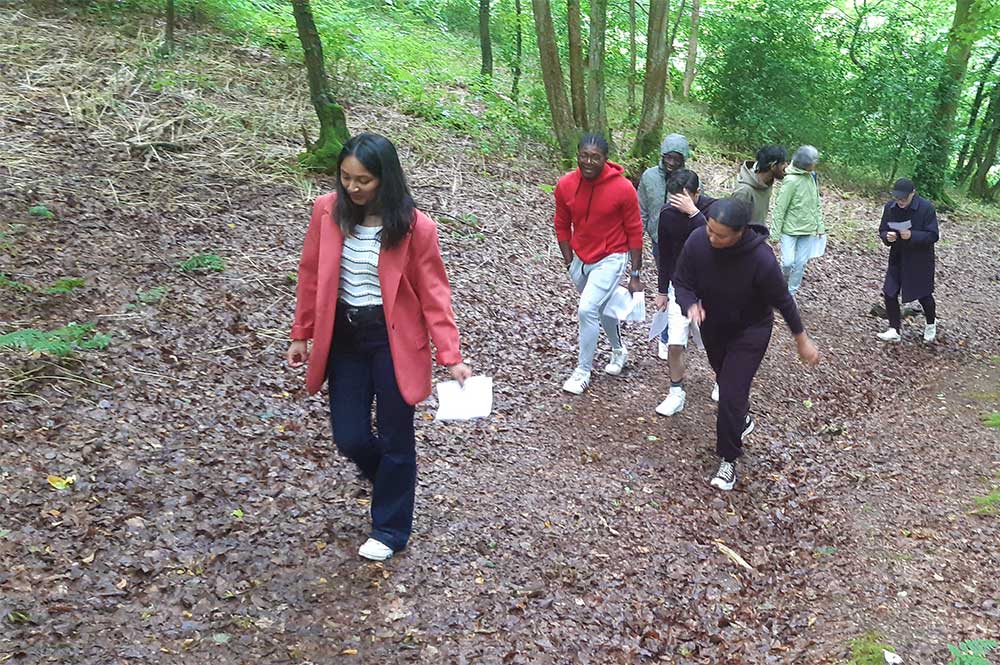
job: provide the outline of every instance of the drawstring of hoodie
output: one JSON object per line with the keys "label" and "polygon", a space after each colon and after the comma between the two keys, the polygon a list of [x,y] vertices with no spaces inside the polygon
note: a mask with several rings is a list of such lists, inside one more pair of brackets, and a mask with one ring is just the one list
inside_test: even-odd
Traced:
{"label": "drawstring of hoodie", "polygon": [[[590,195],[589,195],[587,208],[583,223],[586,223],[589,219],[589,212],[591,208],[592,204],[593,195],[596,188],[596,178],[595,183],[591,187]],[[574,202],[578,194],[579,190],[582,186],[584,179],[582,176],[578,182],[577,187],[574,193]],[[601,176],[599,174],[598,178]],[[602,172],[603,175],[603,169]]]}

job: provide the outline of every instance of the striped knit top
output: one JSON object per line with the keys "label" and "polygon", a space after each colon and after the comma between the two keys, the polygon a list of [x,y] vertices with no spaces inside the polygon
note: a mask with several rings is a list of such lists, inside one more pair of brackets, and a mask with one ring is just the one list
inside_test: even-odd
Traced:
{"label": "striped knit top", "polygon": [[378,273],[378,263],[381,244],[382,227],[369,227],[356,225],[352,234],[345,237],[342,254],[338,297],[349,306],[356,306],[382,305],[382,297]]}

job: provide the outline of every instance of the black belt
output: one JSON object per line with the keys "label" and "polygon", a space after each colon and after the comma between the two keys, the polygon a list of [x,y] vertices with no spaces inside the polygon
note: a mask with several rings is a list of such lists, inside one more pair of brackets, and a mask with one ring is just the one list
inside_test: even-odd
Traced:
{"label": "black belt", "polygon": [[347,322],[354,328],[365,327],[373,325],[385,325],[385,320],[384,311],[382,305],[357,306],[352,306],[347,304],[342,301],[338,301],[337,308]]}

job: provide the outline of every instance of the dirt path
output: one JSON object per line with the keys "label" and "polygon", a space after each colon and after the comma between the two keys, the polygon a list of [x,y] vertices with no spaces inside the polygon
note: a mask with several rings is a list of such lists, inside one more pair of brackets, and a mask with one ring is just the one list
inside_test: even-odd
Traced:
{"label": "dirt path", "polygon": [[[234,100],[223,89],[154,89],[130,59],[148,48],[144,38],[54,16],[41,19],[2,10],[0,43],[22,43],[18,57],[0,67],[0,232],[0,272],[40,289],[66,276],[84,277],[87,286],[62,297],[0,288],[0,332],[91,320],[114,337],[109,348],[60,367],[0,351],[0,651],[0,662],[29,663],[323,663],[334,662],[617,663],[745,663],[840,662],[848,639],[876,628],[912,663],[945,662],[947,642],[998,636],[1000,521],[969,514],[1000,468],[998,432],[979,425],[980,412],[996,408],[1000,351],[995,258],[974,224],[945,217],[939,256],[941,341],[930,348],[916,342],[916,326],[902,346],[878,347],[867,308],[877,295],[884,254],[864,239],[876,228],[877,203],[829,193],[826,213],[852,231],[809,267],[800,302],[826,362],[814,371],[799,366],[786,330],[778,328],[754,390],[757,425],[738,490],[725,496],[710,490],[714,412],[704,356],[694,352],[686,411],[669,420],[654,415],[666,374],[637,329],[628,331],[634,358],[622,378],[598,377],[586,397],[574,398],[558,390],[574,359],[574,296],[559,268],[550,228],[552,170],[480,160],[463,138],[422,141],[435,131],[384,108],[354,105],[351,120],[399,138],[420,205],[438,218],[465,347],[474,366],[497,381],[496,412],[488,421],[457,426],[430,423],[433,401],[420,408],[417,529],[409,549],[386,564],[362,563],[354,552],[367,527],[367,492],[330,442],[323,399],[305,397],[300,378],[280,362],[295,297],[291,282],[311,197],[330,183],[267,175],[266,162],[293,156],[298,108],[256,143],[241,175],[227,153],[201,141],[179,155],[134,155],[124,147],[137,110],[182,117],[191,136],[212,128],[231,146],[244,135],[217,120]],[[295,70],[216,43],[216,50],[191,52],[189,63],[218,59],[218,68],[272,82],[277,109],[298,83]],[[45,38],[54,26],[88,36],[94,71],[74,69],[72,48]],[[176,263],[210,250],[227,262],[222,273],[183,274]],[[723,182],[729,165],[694,163],[710,182]],[[42,201],[55,213],[54,221],[30,217],[27,208]],[[77,477],[66,491],[49,486],[48,474]],[[167,295],[146,304],[136,295],[159,286]],[[97,99],[108,103],[101,117],[82,110]],[[720,544],[740,555],[749,569],[725,554]],[[208,104],[216,115],[191,115]]]}

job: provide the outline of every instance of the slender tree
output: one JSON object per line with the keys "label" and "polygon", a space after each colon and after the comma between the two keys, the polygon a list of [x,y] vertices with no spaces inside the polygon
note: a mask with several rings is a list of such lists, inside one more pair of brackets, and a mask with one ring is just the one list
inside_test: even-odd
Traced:
{"label": "slender tree", "polygon": [[335,169],[337,158],[344,144],[349,138],[345,114],[342,107],[335,102],[329,88],[323,57],[322,42],[318,33],[309,0],[292,0],[292,8],[296,23],[298,35],[303,49],[311,100],[318,117],[320,125],[319,138],[314,142],[309,142],[307,137],[307,152],[300,156],[302,163],[309,168],[330,172]]}
{"label": "slender tree", "polygon": [[924,158],[917,164],[915,179],[923,194],[935,199],[947,200],[945,196],[946,174],[950,173],[949,163],[952,152],[951,138],[962,85],[965,76],[972,47],[977,35],[978,12],[974,11],[977,0],[957,0],[952,26],[949,31],[944,67],[939,77],[935,98],[935,108],[924,146]]}
{"label": "slender tree", "polygon": [[519,92],[519,83],[522,72],[523,46],[523,21],[521,0],[514,0],[515,14],[515,47],[514,62],[512,68],[512,75],[511,96],[515,104],[518,100]]}
{"label": "slender tree", "polygon": [[563,80],[562,69],[557,50],[549,0],[532,0],[532,7],[535,24],[535,30],[543,81],[550,110],[553,128],[561,153],[566,159],[570,159],[575,151],[576,131],[571,114]]}
{"label": "slender tree", "polygon": [[991,74],[1000,56],[1000,49],[999,47],[992,57],[984,66],[981,72],[967,122],[963,143],[956,162],[955,172],[957,180],[961,183],[968,178],[966,157],[968,157],[976,123],[982,106],[984,89]]}
{"label": "slender tree", "polygon": [[579,0],[567,0],[567,18],[569,58],[570,87],[574,122],[578,128],[588,128],[588,111],[586,101],[585,76],[583,58],[580,6]]}
{"label": "slender tree", "polygon": [[644,157],[655,149],[661,137],[664,115],[664,100],[667,65],[666,53],[668,4],[667,0],[650,0],[650,8],[647,35],[647,46],[642,108],[636,139],[632,149],[632,155],[639,157]]}
{"label": "slender tree", "polygon": [[993,86],[988,107],[980,132],[976,147],[976,151],[969,163],[975,165],[975,171],[972,175],[969,191],[975,196],[985,199],[991,199],[996,192],[996,188],[990,186],[988,180],[990,173],[997,161],[998,149],[1000,142],[1000,81]]}
{"label": "slender tree", "polygon": [[174,36],[176,20],[176,11],[175,0],[166,0],[165,35],[164,43],[161,48],[161,53],[165,54],[169,54],[173,53],[175,46]]}
{"label": "slender tree", "polygon": [[484,77],[492,77],[493,73],[493,60],[492,47],[490,33],[490,0],[479,0],[479,33],[481,52],[481,75]]}
{"label": "slender tree", "polygon": [[591,0],[590,22],[588,94],[588,104],[590,124],[587,129],[598,132],[608,138],[608,127],[605,90],[605,62],[607,7],[607,0]]}
{"label": "slender tree", "polygon": [[636,92],[637,70],[637,41],[636,0],[629,0],[629,45],[630,65],[628,81],[628,112],[629,118],[633,118],[636,113]]}
{"label": "slender tree", "polygon": [[689,98],[696,72],[698,45],[698,31],[700,15],[700,0],[692,0],[691,13],[691,17],[687,55],[682,90],[682,94],[685,99]]}

